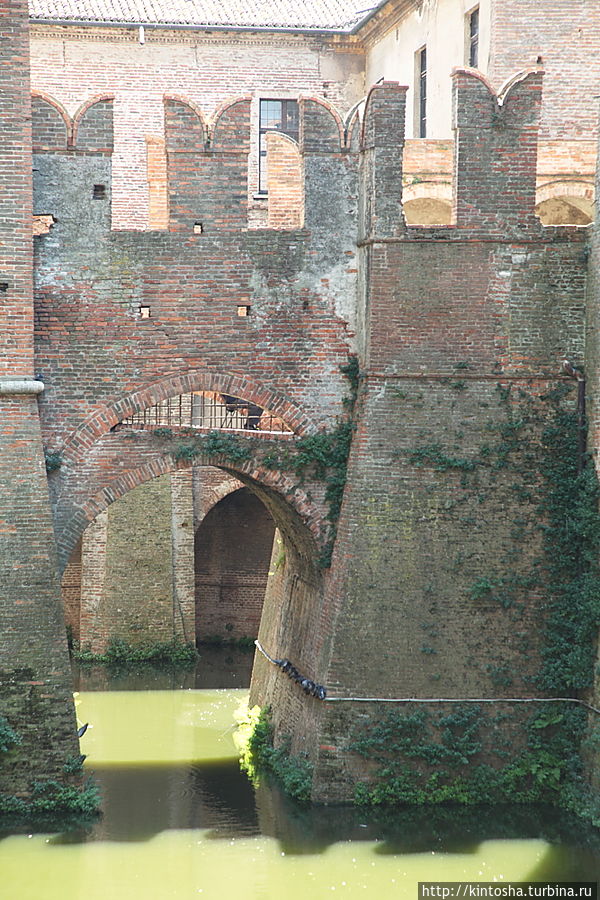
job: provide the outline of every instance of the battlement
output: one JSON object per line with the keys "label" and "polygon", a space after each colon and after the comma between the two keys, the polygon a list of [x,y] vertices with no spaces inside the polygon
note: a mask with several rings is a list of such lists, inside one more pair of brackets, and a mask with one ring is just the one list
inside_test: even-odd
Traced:
{"label": "battlement", "polygon": [[[345,122],[330,103],[318,97],[299,98],[299,141],[273,131],[266,142],[269,197],[265,226],[271,229],[317,228],[328,209],[322,202],[326,172],[328,203],[340,208],[361,197],[355,233],[358,241],[400,237],[408,233],[403,211],[403,167],[406,88],[393,81],[374,85],[366,98],[361,117],[355,109]],[[479,71],[462,68],[453,71],[453,117],[455,133],[452,180],[453,212],[451,228],[495,234],[511,229],[519,231],[540,228],[535,216],[537,151],[543,72],[534,68],[514,76],[497,94]],[[199,231],[238,230],[248,228],[248,187],[251,144],[251,97],[242,97],[226,102],[209,117],[193,102],[180,95],[164,95],[164,145],[154,138],[148,145],[148,182],[152,208],[151,228],[187,231],[194,227]],[[113,147],[113,98],[109,95],[95,97],[83,104],[72,117],[51,96],[33,95],[33,149],[40,154],[111,155]],[[427,169],[427,149],[432,150],[432,166],[439,166],[439,147],[423,142],[422,166]]]}
{"label": "battlement", "polygon": [[105,95],[88,100],[81,106],[73,117],[54,98],[36,92],[32,98],[32,144],[34,153],[46,152],[59,153],[70,151],[78,151],[82,153],[99,153],[110,155],[113,150],[113,95]]}
{"label": "battlement", "polygon": [[515,75],[498,94],[478,71],[467,69],[454,69],[453,126],[455,130],[454,195],[455,220],[458,227],[479,227],[490,229],[512,227],[540,227],[534,216],[538,139],[542,94],[543,72],[536,68]]}

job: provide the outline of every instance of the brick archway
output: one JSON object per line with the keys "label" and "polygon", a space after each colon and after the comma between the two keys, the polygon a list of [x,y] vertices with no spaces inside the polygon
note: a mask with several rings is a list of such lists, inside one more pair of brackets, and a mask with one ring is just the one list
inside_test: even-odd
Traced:
{"label": "brick archway", "polygon": [[197,644],[211,637],[222,639],[257,638],[268,581],[276,531],[274,522],[265,505],[247,486],[239,485],[237,489],[233,487],[212,505],[194,532],[195,632]]}
{"label": "brick archway", "polygon": [[[75,458],[64,458],[63,467],[49,477],[55,499],[54,508],[59,564],[61,572],[88,524],[101,512],[132,489],[158,476],[194,466],[215,466],[233,475],[260,495],[272,513],[282,531],[297,547],[299,553],[306,559],[313,559],[323,540],[325,517],[322,485],[309,484],[301,488],[294,477],[286,473],[265,467],[253,459],[237,462],[218,456],[200,455],[190,459],[174,459],[173,454],[180,439],[177,435],[164,439],[149,432],[131,432],[121,430],[100,435],[85,455]],[[243,438],[258,449],[263,441],[260,435],[250,435]]]}
{"label": "brick archway", "polygon": [[292,402],[283,394],[261,383],[236,374],[211,372],[204,369],[170,376],[157,382],[153,382],[109,403],[98,406],[66,439],[60,452],[65,460],[73,464],[88,453],[99,439],[125,418],[177,395],[194,391],[209,391],[241,397],[271,411],[282,419],[299,435],[315,432],[318,428],[307,412]]}
{"label": "brick archway", "polygon": [[[304,585],[305,602],[318,602],[323,581],[318,565],[325,515],[322,505],[311,496],[314,486],[301,490],[286,474],[271,471],[253,460],[237,464],[217,456],[200,455],[191,459],[175,460],[171,451],[178,437],[166,439],[171,442],[167,447],[153,432],[133,433],[120,429],[99,439],[82,467],[65,474],[64,499],[57,509],[57,539],[62,572],[89,524],[93,522],[95,530],[88,540],[101,542],[100,557],[94,556],[90,571],[94,574],[94,588],[81,595],[80,605],[72,604],[71,615],[79,615],[77,629],[72,622],[73,633],[95,652],[103,652],[109,640],[116,637],[132,641],[149,639],[145,632],[127,632],[127,624],[136,618],[135,629],[148,617],[157,615],[156,605],[122,592],[105,594],[104,576],[95,584],[106,563],[97,559],[107,559],[108,509],[134,490],[155,481],[158,489],[160,476],[190,470],[193,466],[218,468],[232,477],[227,495],[247,487],[262,502],[282,537],[287,551],[286,583],[276,603],[293,602],[299,585]],[[172,569],[173,602],[168,601],[166,610],[173,610],[173,617],[155,622],[148,634],[168,639],[171,625],[174,635],[190,640],[195,632],[195,566],[189,571],[189,554],[170,557],[171,551],[165,550],[166,556],[159,555]],[[126,563],[132,537],[128,531],[120,535],[119,570],[131,572],[131,564]],[[139,520],[140,503],[144,504],[142,520],[161,508],[145,495],[136,499]],[[173,547],[181,537],[180,521],[188,517],[174,507],[167,521],[174,523],[179,515],[180,525],[173,524]],[[193,509],[193,484],[189,478],[189,495]],[[128,598],[122,611],[114,608],[124,604],[116,596]],[[212,509],[224,500],[222,496],[216,496]],[[140,532],[136,530],[134,542],[140,547]],[[180,487],[169,486],[168,491],[182,492]],[[155,546],[144,537],[143,547]],[[136,572],[144,571],[143,564],[134,567]],[[152,558],[144,548],[143,560]],[[117,583],[122,585],[123,575],[117,575]],[[117,559],[113,545],[111,560]],[[187,571],[192,573],[190,587]],[[123,523],[123,511],[117,515]],[[194,547],[194,529],[190,538]],[[179,610],[181,623],[175,618]],[[176,568],[184,560],[183,569]],[[255,612],[260,615],[261,603]]]}

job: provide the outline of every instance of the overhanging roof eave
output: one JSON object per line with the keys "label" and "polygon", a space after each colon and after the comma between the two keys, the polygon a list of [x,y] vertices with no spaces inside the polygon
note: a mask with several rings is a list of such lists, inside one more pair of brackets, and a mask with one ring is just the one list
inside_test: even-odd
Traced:
{"label": "overhanging roof eave", "polygon": [[352,36],[356,33],[356,27],[340,28],[318,28],[283,26],[260,26],[256,25],[248,26],[213,24],[132,21],[76,19],[63,19],[36,17],[29,17],[30,24],[52,25],[57,26],[131,28],[182,30],[244,32],[291,33],[309,35],[329,35]]}

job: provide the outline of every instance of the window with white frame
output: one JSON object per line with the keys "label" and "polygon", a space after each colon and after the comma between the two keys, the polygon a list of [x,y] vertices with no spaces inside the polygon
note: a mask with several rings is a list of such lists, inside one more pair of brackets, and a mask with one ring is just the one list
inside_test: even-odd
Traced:
{"label": "window with white frame", "polygon": [[415,55],[415,134],[422,138],[426,137],[427,131],[427,49],[424,45]]}
{"label": "window with white frame", "polygon": [[466,15],[466,27],[465,31],[466,41],[466,57],[469,67],[478,68],[479,58],[479,7],[476,7]]}
{"label": "window with white frame", "polygon": [[266,134],[270,131],[277,131],[287,135],[298,142],[299,136],[299,120],[298,101],[289,99],[261,99],[259,113],[259,193],[267,195],[267,161]]}

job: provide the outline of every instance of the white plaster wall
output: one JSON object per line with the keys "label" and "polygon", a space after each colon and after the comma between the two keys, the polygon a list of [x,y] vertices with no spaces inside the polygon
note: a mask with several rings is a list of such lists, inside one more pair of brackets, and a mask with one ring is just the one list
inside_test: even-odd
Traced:
{"label": "white plaster wall", "polygon": [[399,25],[374,42],[367,52],[366,75],[367,88],[381,78],[398,81],[409,88],[407,96],[407,137],[416,137],[414,112],[415,52],[427,45],[427,137],[438,139],[451,137],[451,72],[454,67],[466,65],[468,61],[466,38],[466,15],[478,5],[480,10],[479,68],[485,75],[488,69],[490,40],[491,0],[480,0],[479,4],[471,0],[424,0],[419,6],[405,17]]}

